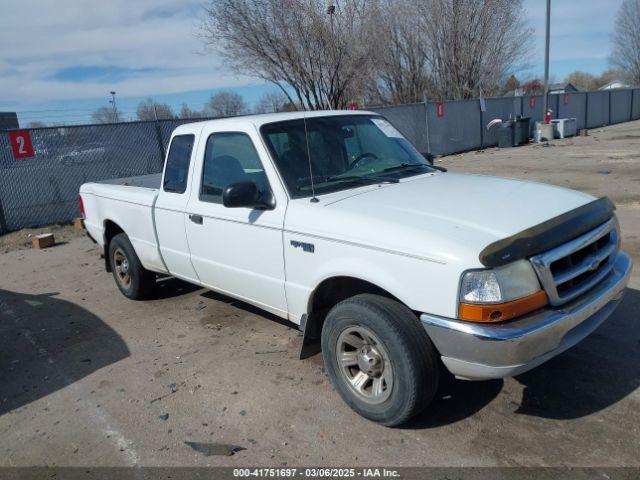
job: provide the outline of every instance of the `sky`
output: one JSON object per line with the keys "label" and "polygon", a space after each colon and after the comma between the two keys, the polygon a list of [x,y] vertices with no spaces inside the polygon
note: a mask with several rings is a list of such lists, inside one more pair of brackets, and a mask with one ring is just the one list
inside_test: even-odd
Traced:
{"label": "sky", "polygon": [[[2,0],[0,7],[0,111],[18,111],[21,126],[31,121],[86,123],[95,108],[109,105],[110,91],[116,91],[117,106],[126,120],[134,118],[136,105],[147,97],[172,106],[177,112],[183,102],[196,111],[201,109],[212,94],[221,90],[232,90],[244,96],[248,104],[254,104],[266,92],[276,88],[255,78],[235,73],[212,51],[206,51],[198,34],[205,0]],[[567,74],[578,69],[598,74],[607,69],[611,34],[616,13],[622,0],[552,0],[551,49],[550,71],[553,80],[562,81]],[[520,73],[521,77],[543,76],[545,0],[524,0],[525,18],[536,33],[528,71]]]}

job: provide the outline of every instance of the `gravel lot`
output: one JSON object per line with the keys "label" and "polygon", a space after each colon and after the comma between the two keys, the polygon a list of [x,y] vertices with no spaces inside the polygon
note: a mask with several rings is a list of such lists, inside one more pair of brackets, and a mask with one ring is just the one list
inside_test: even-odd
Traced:
{"label": "gravel lot", "polygon": [[[93,244],[87,238],[69,238],[67,243],[43,251],[11,249],[0,257],[0,466],[35,465],[129,466],[277,465],[588,466],[640,466],[640,276],[637,267],[623,303],[607,323],[578,346],[538,368],[517,378],[479,383],[452,381],[445,385],[429,411],[404,428],[390,429],[373,424],[350,411],[331,387],[319,356],[300,362],[297,357],[301,335],[290,326],[245,304],[172,280],[163,281],[154,300],[133,303],[120,295]],[[617,203],[624,234],[623,245],[640,263],[640,121],[592,131],[590,136],[555,141],[549,147],[531,146],[504,150],[492,149],[440,159],[450,170],[524,178],[610,196]],[[184,441],[225,443],[245,448],[231,456],[206,456],[190,448]]]}

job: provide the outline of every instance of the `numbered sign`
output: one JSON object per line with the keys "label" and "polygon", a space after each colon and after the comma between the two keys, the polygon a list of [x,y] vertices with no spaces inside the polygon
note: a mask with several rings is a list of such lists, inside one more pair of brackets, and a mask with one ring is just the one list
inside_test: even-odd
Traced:
{"label": "numbered sign", "polygon": [[529,101],[529,105],[532,110],[535,106],[535,100],[536,100],[535,96],[531,95]]}
{"label": "numbered sign", "polygon": [[444,117],[444,103],[442,102],[437,102],[436,105],[436,111],[437,117],[441,118]]}
{"label": "numbered sign", "polygon": [[21,159],[34,157],[34,151],[31,140],[29,131],[27,130],[9,131],[10,141],[13,153],[14,159],[18,160]]}

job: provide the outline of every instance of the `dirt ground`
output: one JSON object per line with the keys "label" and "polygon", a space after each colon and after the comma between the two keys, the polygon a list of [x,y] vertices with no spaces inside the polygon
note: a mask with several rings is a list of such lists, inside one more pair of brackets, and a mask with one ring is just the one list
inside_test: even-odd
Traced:
{"label": "dirt ground", "polygon": [[70,224],[61,224],[59,225],[54,225],[38,228],[29,228],[9,233],[4,235],[0,235],[0,253],[6,253],[17,250],[32,249],[32,238],[38,234],[53,233],[57,244],[63,244],[75,238],[80,238],[86,235],[84,231],[76,228]]}
{"label": "dirt ground", "polygon": [[[507,380],[475,383],[454,380],[445,384],[430,409],[406,427],[394,429],[384,428],[353,414],[331,387],[319,356],[303,361],[297,359],[301,333],[287,324],[244,304],[174,280],[164,280],[151,301],[131,302],[119,294],[94,245],[87,238],[71,238],[64,244],[43,251],[14,249],[0,256],[0,466],[36,465],[63,466],[343,465],[476,466],[640,466],[640,276],[637,267],[622,305],[605,324],[579,345],[532,371]],[[640,262],[640,122],[594,130],[589,137],[555,141],[549,147],[533,146],[502,150],[494,149],[443,158],[440,163],[455,171],[491,174],[547,182],[611,197],[617,204],[623,230],[623,246]],[[221,443],[243,448],[232,456],[205,456],[184,442]],[[20,245],[25,232],[15,234]]]}

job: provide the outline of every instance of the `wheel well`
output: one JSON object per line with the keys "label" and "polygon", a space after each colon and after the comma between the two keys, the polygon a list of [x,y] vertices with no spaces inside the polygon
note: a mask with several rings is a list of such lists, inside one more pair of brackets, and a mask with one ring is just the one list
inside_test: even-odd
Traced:
{"label": "wheel well", "polygon": [[111,266],[109,258],[109,245],[113,237],[120,233],[124,233],[124,230],[118,225],[114,222],[110,220],[106,220],[104,224],[104,246],[103,244],[104,252],[105,268],[107,272],[111,272]]}
{"label": "wheel well", "polygon": [[366,293],[376,294],[399,301],[396,297],[382,288],[370,282],[353,277],[343,276],[328,278],[319,284],[313,293],[309,303],[308,313],[305,319],[304,326],[304,337],[308,340],[319,339],[321,334],[322,328],[326,315],[331,308],[340,302],[355,295]]}

